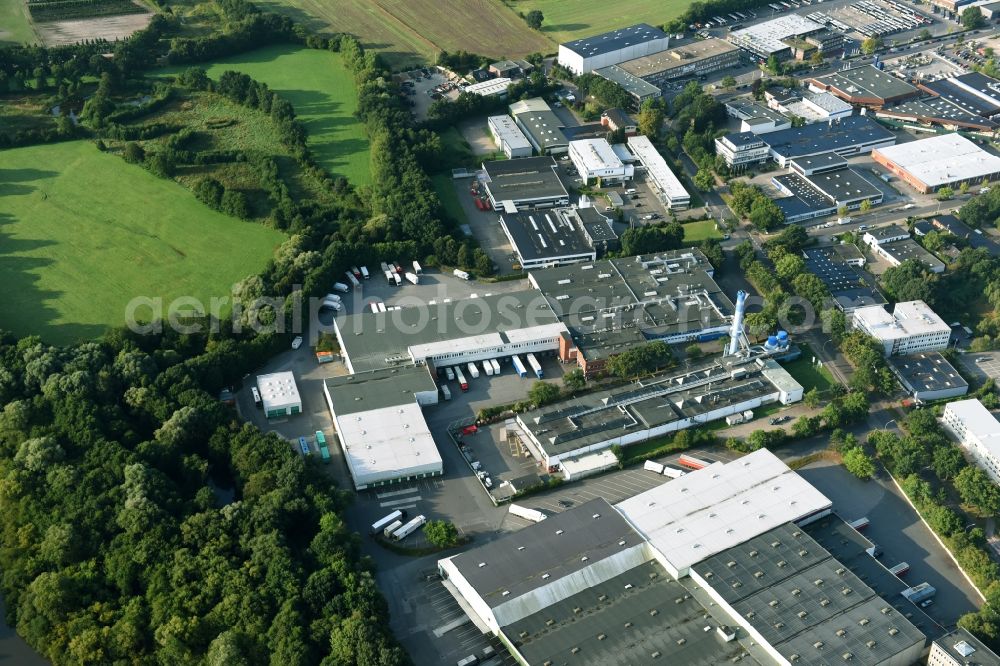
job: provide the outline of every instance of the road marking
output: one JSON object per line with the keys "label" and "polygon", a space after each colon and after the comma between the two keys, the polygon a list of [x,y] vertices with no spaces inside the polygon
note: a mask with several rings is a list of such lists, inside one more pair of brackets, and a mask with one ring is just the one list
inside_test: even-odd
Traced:
{"label": "road marking", "polygon": [[436,638],[440,638],[448,632],[461,626],[471,621],[471,619],[464,615],[452,621],[433,630],[433,633]]}
{"label": "road marking", "polygon": [[400,490],[383,493],[376,493],[376,498],[381,499],[402,495],[405,494],[410,494],[414,493],[419,492],[419,488],[409,488]]}

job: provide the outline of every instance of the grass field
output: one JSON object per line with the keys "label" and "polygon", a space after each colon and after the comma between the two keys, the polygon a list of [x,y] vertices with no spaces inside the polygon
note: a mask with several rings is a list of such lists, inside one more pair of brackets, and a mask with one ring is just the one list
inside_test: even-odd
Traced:
{"label": "grass field", "polygon": [[0,161],[0,284],[4,284],[4,297],[0,302],[0,327],[19,335],[38,334],[51,343],[63,344],[98,336],[109,326],[124,325],[126,306],[134,296],[163,297],[164,308],[178,296],[192,296],[207,304],[210,297],[229,295],[232,283],[261,270],[285,236],[255,223],[243,222],[208,209],[177,183],[158,178],[116,156],[98,151],[91,142],[78,141],[5,150]]}
{"label": "grass field", "polygon": [[1,0],[0,5],[0,46],[25,43],[35,43],[37,39],[29,15],[26,2],[22,0]]}
{"label": "grass field", "polygon": [[[345,176],[354,184],[366,184],[370,182],[368,140],[364,133],[363,125],[354,115],[357,108],[357,97],[352,76],[337,53],[286,45],[280,45],[263,48],[216,62],[207,68],[210,77],[216,79],[227,70],[241,71],[266,84],[292,103],[309,136],[309,144],[320,164],[333,174]],[[175,73],[179,70],[166,70]]]}
{"label": "grass field", "polygon": [[595,34],[643,22],[658,26],[679,15],[690,4],[681,0],[631,0],[627,2],[600,2],[596,0],[511,0],[507,3],[517,12],[526,12],[537,9],[542,11],[544,16],[542,31],[556,43],[574,40]]}
{"label": "grass field", "polygon": [[831,373],[824,367],[818,367],[812,362],[813,354],[812,350],[806,344],[799,344],[803,354],[794,361],[781,364],[803,388],[806,393],[814,387],[822,394],[827,391],[836,383]]}
{"label": "grass field", "polygon": [[465,224],[468,222],[466,215],[459,199],[453,180],[449,174],[442,173],[432,176],[432,183],[446,213],[460,224]]}
{"label": "grass field", "polygon": [[314,30],[332,32],[348,32],[358,36],[365,47],[378,50],[392,68],[403,68],[412,63],[433,62],[440,50],[464,50],[494,57],[520,57],[533,52],[554,52],[557,46],[543,34],[530,29],[520,17],[497,0],[409,0],[403,3],[396,0],[261,0],[258,4],[268,10],[287,14]]}
{"label": "grass field", "polygon": [[716,227],[716,223],[712,220],[706,220],[702,221],[685,223],[682,225],[684,229],[684,242],[695,242],[712,238],[721,239],[722,235]]}

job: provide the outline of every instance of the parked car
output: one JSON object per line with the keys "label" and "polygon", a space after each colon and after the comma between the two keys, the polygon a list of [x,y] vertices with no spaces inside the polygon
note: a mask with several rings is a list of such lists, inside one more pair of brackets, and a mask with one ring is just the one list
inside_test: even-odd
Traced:
{"label": "parked car", "polygon": [[291,347],[294,351],[300,348],[303,342],[302,336],[297,336],[292,340]]}

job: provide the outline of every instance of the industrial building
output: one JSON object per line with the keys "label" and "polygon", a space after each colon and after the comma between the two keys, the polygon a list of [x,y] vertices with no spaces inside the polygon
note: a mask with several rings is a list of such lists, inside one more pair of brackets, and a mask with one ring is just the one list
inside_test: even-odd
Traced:
{"label": "industrial building", "polygon": [[816,155],[794,159],[789,162],[789,169],[793,172],[806,177],[816,174],[822,174],[842,169],[848,167],[848,160],[836,153],[828,152]]}
{"label": "industrial building", "polygon": [[893,106],[874,111],[877,118],[886,118],[929,126],[938,126],[954,131],[993,132],[999,126],[993,121],[968,112],[943,97],[927,97],[900,102]]}
{"label": "industrial building", "polygon": [[896,135],[867,116],[851,116],[828,124],[818,123],[769,133],[761,137],[768,145],[771,157],[782,167],[786,167],[790,160],[831,152],[844,156],[864,154],[876,149],[894,145],[896,141]]}
{"label": "industrial building", "polygon": [[879,245],[898,241],[910,238],[910,235],[906,228],[897,224],[891,224],[886,226],[873,228],[866,231],[862,237],[863,242],[874,248]]}
{"label": "industrial building", "polygon": [[[854,110],[853,106],[826,92],[800,94],[796,91],[792,91],[792,94],[779,100],[776,96],[769,97],[768,107],[787,116],[793,116],[801,118],[808,124],[846,118],[852,115]],[[770,93],[765,93],[766,98]]]}
{"label": "industrial building", "polygon": [[654,192],[667,209],[675,210],[688,208],[690,204],[690,195],[669,167],[660,153],[646,136],[638,135],[627,138],[628,147],[645,169],[647,182],[650,183]]}
{"label": "industrial building", "polygon": [[500,215],[500,225],[512,246],[522,269],[527,270],[545,267],[566,265],[586,261],[593,261],[608,250],[617,248],[617,236],[613,231],[609,220],[593,208],[557,208],[547,211],[537,211]]}
{"label": "industrial building", "polygon": [[920,90],[905,81],[870,64],[843,69],[836,72],[805,80],[812,92],[829,92],[848,103],[875,109],[879,109],[921,96]]}
{"label": "industrial building", "polygon": [[908,239],[879,244],[872,249],[882,257],[893,267],[898,266],[908,260],[913,260],[920,264],[928,271],[932,273],[943,273],[946,267],[944,263],[914,240]]}
{"label": "industrial building", "polygon": [[686,368],[663,373],[626,386],[555,403],[517,415],[517,422],[527,439],[524,443],[535,457],[548,469],[558,468],[565,459],[575,459],[619,445],[623,447],[773,403],[789,404],[802,400],[803,388],[774,360],[761,358],[731,366],[719,361],[702,363]]}
{"label": "industrial building", "polygon": [[566,153],[568,149],[568,140],[562,131],[563,123],[551,109],[545,101],[540,98],[527,99],[510,104],[509,109],[510,114],[539,155],[553,155]]}
{"label": "industrial building", "polygon": [[638,110],[646,99],[654,99],[662,96],[661,88],[633,75],[618,65],[613,65],[595,70],[593,73],[620,86],[631,98],[631,107]]}
{"label": "industrial building", "polygon": [[513,82],[510,78],[496,78],[494,79],[489,79],[466,86],[463,90],[464,93],[475,94],[484,97],[506,97],[508,89]]}
{"label": "industrial building", "polygon": [[[993,256],[1000,256],[1000,244],[987,233],[980,230],[974,230],[953,215],[948,214],[935,216],[929,221],[930,229],[945,235],[946,240],[949,235],[964,242],[974,249],[983,249]],[[915,232],[917,227],[915,224]]]}
{"label": "industrial building", "polygon": [[785,213],[786,222],[791,223],[834,214],[842,207],[852,210],[858,210],[866,200],[871,205],[881,204],[883,197],[882,191],[867,181],[860,173],[847,167],[825,168],[841,158],[835,154],[825,153],[816,157],[820,159],[801,158],[790,162],[791,169],[789,173],[772,177],[772,184],[787,196],[774,201]]}
{"label": "industrial building", "polygon": [[963,628],[958,628],[932,642],[927,662],[928,666],[968,666],[972,664],[979,666],[1000,666],[1000,657],[974,636]]}
{"label": "industrial building", "polygon": [[438,403],[438,388],[427,367],[408,366],[324,379],[324,394],[355,489],[360,489],[443,474],[442,459],[423,416],[421,407]]}
{"label": "industrial building", "polygon": [[599,69],[663,51],[669,47],[669,36],[661,30],[644,23],[560,44],[558,50],[558,64],[564,67],[577,76]]}
{"label": "industrial building", "polygon": [[962,75],[920,83],[919,88],[949,103],[967,113],[991,121],[1000,121],[1000,82],[979,72],[970,72]]}
{"label": "industrial building", "polygon": [[866,333],[881,344],[886,357],[929,351],[939,351],[947,348],[951,334],[951,328],[923,301],[898,302],[891,314],[880,306],[875,306],[856,309],[853,314],[853,325]]}
{"label": "industrial building", "polygon": [[709,38],[673,48],[651,55],[623,62],[619,66],[622,70],[655,86],[661,87],[668,82],[679,78],[696,77],[740,65],[740,50],[722,39]]}
{"label": "industrial building", "polygon": [[734,171],[741,171],[753,165],[765,163],[770,157],[770,148],[761,137],[751,132],[741,132],[737,133],[731,133],[715,139],[716,154],[722,155],[727,165]]}
{"label": "industrial building", "polygon": [[377,313],[362,312],[334,319],[335,332],[348,370],[351,374],[380,369],[427,364],[441,367],[532,352],[558,351],[568,331],[542,294],[527,290],[454,301],[431,301],[424,307],[403,307],[397,310]]}
{"label": "industrial building", "polygon": [[969,388],[968,384],[940,352],[921,352],[902,356],[891,357],[888,362],[889,367],[906,391],[910,393],[916,400],[925,402],[958,397],[966,394]]}
{"label": "industrial building", "polygon": [[941,417],[943,425],[957,438],[960,444],[973,458],[978,466],[983,469],[995,483],[1000,483],[1000,423],[978,399],[969,399],[947,403]]}
{"label": "industrial building", "polygon": [[752,101],[735,100],[726,103],[725,107],[728,115],[741,121],[740,132],[751,132],[755,134],[762,134],[790,128],[791,120],[774,110]]}
{"label": "industrial building", "polygon": [[543,208],[569,205],[569,195],[558,175],[556,162],[550,155],[517,159],[483,162],[482,167],[484,173],[483,182],[493,209],[498,211],[511,212],[532,208]]}
{"label": "industrial building", "polygon": [[824,26],[797,14],[788,14],[742,29],[730,32],[727,39],[735,46],[746,51],[759,60],[766,60],[772,55],[781,60],[786,60],[792,57],[792,46],[786,41],[791,38],[804,37],[825,31]]}
{"label": "industrial building", "polygon": [[638,130],[638,125],[634,118],[621,108],[614,107],[604,111],[601,116],[601,124],[613,132],[622,131],[626,137],[634,136]]}
{"label": "industrial building", "polygon": [[533,271],[529,275],[529,284],[542,293],[557,317],[567,327],[568,335],[562,338],[558,356],[563,360],[574,360],[589,375],[600,371],[609,358],[634,345],[651,340],[662,340],[670,344],[722,336],[728,332],[734,307],[712,278],[714,271],[704,254],[696,247],[646,256],[602,260],[592,263]]}
{"label": "industrial building", "polygon": [[302,403],[293,372],[286,371],[257,376],[257,386],[266,418],[273,418],[298,414],[302,412]]}
{"label": "industrial building", "polygon": [[1000,157],[986,151],[970,140],[956,133],[949,133],[893,146],[880,147],[872,152],[872,159],[921,193],[934,192],[943,187],[956,187],[964,183],[972,185],[985,181],[991,181],[1000,176]]}
{"label": "industrial building", "polygon": [[504,77],[512,79],[516,79],[523,78],[534,69],[533,65],[523,60],[503,60],[489,64],[488,71],[496,77]]}
{"label": "industrial building", "polygon": [[508,115],[489,116],[488,126],[495,143],[508,159],[531,157],[533,150],[532,145],[528,140],[512,118]]}
{"label": "industrial building", "polygon": [[819,277],[829,291],[836,307],[850,317],[856,309],[874,305],[885,305],[887,301],[861,269],[865,264],[865,257],[853,244],[841,244],[827,247],[810,248],[804,251],[805,265],[807,271]]}
{"label": "industrial building", "polygon": [[480,630],[498,636],[520,664],[599,666],[656,663],[714,666],[723,663],[764,664],[830,664],[848,662],[865,665],[906,666],[918,660],[927,638],[891,603],[878,595],[807,532],[812,525],[830,520],[831,502],[765,448],[728,464],[715,463],[615,505],[595,499],[438,563],[444,584]]}
{"label": "industrial building", "polygon": [[634,175],[634,167],[630,164],[623,163],[605,138],[576,140],[569,143],[569,157],[576,168],[585,185],[589,185],[593,181],[602,186],[621,184],[632,179]]}

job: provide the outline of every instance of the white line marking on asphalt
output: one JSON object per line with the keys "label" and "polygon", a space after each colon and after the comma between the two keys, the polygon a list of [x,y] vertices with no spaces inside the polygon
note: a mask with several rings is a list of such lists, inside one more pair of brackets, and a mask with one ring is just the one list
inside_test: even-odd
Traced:
{"label": "white line marking on asphalt", "polygon": [[452,621],[433,630],[433,633],[436,638],[440,638],[447,633],[452,630],[459,627],[472,620],[463,614],[462,616],[453,621]]}
{"label": "white line marking on asphalt", "polygon": [[[411,497],[398,500],[389,501],[380,503],[380,507],[386,508],[390,507],[403,508],[412,508],[416,506],[414,502],[419,501],[423,498],[419,496],[415,497]],[[407,505],[405,506],[399,506],[401,505]]]}
{"label": "white line marking on asphalt", "polygon": [[376,493],[376,498],[381,499],[407,494],[415,493],[420,491],[417,487],[411,488],[394,491],[383,493]]}

